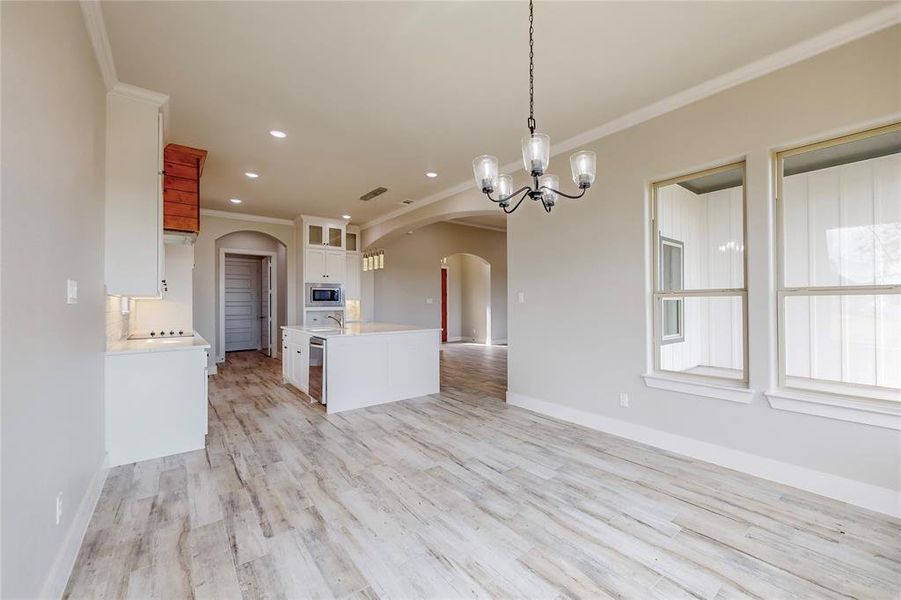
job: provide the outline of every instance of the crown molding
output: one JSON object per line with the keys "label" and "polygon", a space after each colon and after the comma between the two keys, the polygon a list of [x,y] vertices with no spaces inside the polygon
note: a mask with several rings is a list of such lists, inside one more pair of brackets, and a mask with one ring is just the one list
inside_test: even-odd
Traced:
{"label": "crown molding", "polygon": [[169,100],[169,96],[156,92],[121,82],[117,82],[109,91],[109,93],[123,96],[161,106],[165,106]]}
{"label": "crown molding", "polygon": [[499,232],[506,234],[507,230],[503,228],[495,227],[486,225],[470,223],[463,222],[452,220],[442,221],[444,222],[453,225],[475,228],[492,231]]}
{"label": "crown molding", "polygon": [[[567,152],[721,92],[895,25],[901,22],[901,4],[896,3],[843,24],[801,42],[702,83],[667,97],[551,146],[551,157]],[[375,226],[424,206],[473,188],[473,183],[466,181],[445,189],[406,206],[376,218],[362,225],[363,230]],[[499,172],[511,172],[520,167],[519,160],[499,167]]]}
{"label": "crown molding", "polygon": [[239,213],[227,211],[201,208],[200,215],[222,218],[255,222],[259,222],[280,225],[294,226],[295,222],[289,219],[283,219],[243,213]]}
{"label": "crown molding", "polygon": [[113,89],[118,82],[115,66],[99,0],[81,0],[80,5],[87,29],[101,74],[108,91]]}

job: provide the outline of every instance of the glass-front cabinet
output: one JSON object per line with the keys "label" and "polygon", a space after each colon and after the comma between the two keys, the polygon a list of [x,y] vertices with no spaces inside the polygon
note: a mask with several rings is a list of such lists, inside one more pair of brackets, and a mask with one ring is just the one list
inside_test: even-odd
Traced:
{"label": "glass-front cabinet", "polygon": [[358,239],[358,233],[349,229],[348,229],[345,236],[345,250],[349,252],[359,252]]}
{"label": "glass-front cabinet", "polygon": [[346,226],[343,222],[333,221],[326,219],[303,216],[305,230],[306,242],[307,246],[324,246],[337,249],[344,249],[345,233]]}
{"label": "glass-front cabinet", "polygon": [[324,229],[323,225],[310,223],[307,225],[308,241],[308,245],[313,245],[318,246],[323,245],[324,239],[323,231]]}

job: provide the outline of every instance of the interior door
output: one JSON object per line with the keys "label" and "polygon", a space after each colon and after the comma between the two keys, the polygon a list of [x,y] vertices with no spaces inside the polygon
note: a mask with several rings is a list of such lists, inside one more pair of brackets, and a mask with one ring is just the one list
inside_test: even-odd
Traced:
{"label": "interior door", "polygon": [[261,262],[261,307],[260,316],[261,338],[261,347],[265,354],[271,358],[274,354],[274,343],[272,309],[272,265],[271,257],[265,256]]}
{"label": "interior door", "polygon": [[261,261],[257,259],[225,256],[225,297],[224,301],[225,339],[225,351],[256,350],[261,349],[260,330],[260,313]]}

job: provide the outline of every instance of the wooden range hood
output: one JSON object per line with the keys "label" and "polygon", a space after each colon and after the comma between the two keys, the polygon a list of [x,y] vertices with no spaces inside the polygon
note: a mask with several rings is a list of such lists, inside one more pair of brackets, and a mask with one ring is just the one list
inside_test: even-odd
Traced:
{"label": "wooden range hood", "polygon": [[164,211],[164,230],[192,233],[198,233],[200,228],[199,210],[200,182],[207,151],[171,143],[164,148],[164,174],[163,189]]}

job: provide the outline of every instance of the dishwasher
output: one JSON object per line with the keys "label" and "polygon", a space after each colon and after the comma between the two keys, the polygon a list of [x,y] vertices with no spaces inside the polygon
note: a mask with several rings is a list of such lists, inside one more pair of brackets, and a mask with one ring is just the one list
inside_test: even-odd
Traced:
{"label": "dishwasher", "polygon": [[326,361],[325,346],[326,342],[324,338],[314,336],[310,338],[309,352],[308,387],[310,397],[324,405],[327,403],[326,389],[327,391],[325,361]]}

